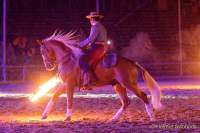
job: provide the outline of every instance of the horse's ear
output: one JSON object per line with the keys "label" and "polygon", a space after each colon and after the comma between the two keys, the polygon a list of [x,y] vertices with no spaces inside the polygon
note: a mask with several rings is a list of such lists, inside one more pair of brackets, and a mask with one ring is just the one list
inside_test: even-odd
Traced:
{"label": "horse's ear", "polygon": [[37,44],[42,45],[43,43],[41,42],[43,41],[38,39],[36,40]]}

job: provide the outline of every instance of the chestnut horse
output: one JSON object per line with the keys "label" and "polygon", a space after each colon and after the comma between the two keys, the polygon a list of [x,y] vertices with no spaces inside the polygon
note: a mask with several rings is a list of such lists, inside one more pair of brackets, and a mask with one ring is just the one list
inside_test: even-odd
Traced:
{"label": "chestnut horse", "polygon": [[[139,64],[122,57],[118,56],[117,64],[110,68],[105,68],[99,63],[94,70],[96,75],[99,80],[97,86],[109,85],[113,85],[116,92],[119,96],[121,103],[121,107],[114,115],[111,120],[118,120],[122,113],[128,106],[130,103],[129,97],[128,99],[126,88],[131,91],[144,102],[147,113],[151,120],[155,119],[154,118],[153,107],[156,111],[162,108],[161,99],[161,92],[159,87],[157,83],[149,73]],[[73,103],[73,98],[75,88],[79,87],[80,83],[80,79],[81,73],[79,65],[79,58],[83,53],[81,49],[77,47],[79,43],[78,39],[72,31],[66,34],[60,32],[58,33],[54,32],[54,34],[47,38],[40,41],[40,50],[46,70],[53,70],[57,67],[59,76],[63,82],[57,88],[54,94],[51,98],[46,107],[42,115],[42,119],[46,119],[52,108],[56,100],[62,93],[66,92],[67,96],[67,107],[66,120],[69,121],[71,120],[72,111]],[[151,93],[151,101],[148,100],[146,93],[142,91],[138,84],[137,79],[137,75],[138,71],[142,71],[143,78],[149,89]]]}

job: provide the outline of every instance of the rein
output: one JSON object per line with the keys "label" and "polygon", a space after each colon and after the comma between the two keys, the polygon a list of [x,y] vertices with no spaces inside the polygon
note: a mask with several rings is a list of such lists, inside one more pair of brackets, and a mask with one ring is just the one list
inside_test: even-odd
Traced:
{"label": "rein", "polygon": [[[41,45],[43,46],[43,51],[40,53],[45,56],[47,52],[48,54],[49,50],[46,46],[45,44]],[[52,63],[55,64],[56,64],[56,61],[53,59],[48,58],[50,59],[46,60],[48,62],[52,64]],[[46,55],[46,57],[47,57],[47,56]]]}

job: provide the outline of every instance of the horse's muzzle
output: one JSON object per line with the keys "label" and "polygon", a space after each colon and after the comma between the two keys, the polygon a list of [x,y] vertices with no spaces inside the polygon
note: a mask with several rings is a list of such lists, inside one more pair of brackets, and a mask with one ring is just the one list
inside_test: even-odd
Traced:
{"label": "horse's muzzle", "polygon": [[46,63],[45,66],[46,70],[51,71],[52,71],[56,68],[56,64],[52,63],[54,64],[50,63]]}

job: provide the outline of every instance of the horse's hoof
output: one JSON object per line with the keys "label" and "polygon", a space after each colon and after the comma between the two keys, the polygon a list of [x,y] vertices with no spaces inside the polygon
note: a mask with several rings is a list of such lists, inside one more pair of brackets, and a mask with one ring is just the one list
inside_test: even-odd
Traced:
{"label": "horse's hoof", "polygon": [[156,118],[155,117],[151,117],[150,120],[150,121],[154,122],[152,121],[156,121]]}
{"label": "horse's hoof", "polygon": [[67,122],[71,122],[71,117],[68,117],[63,121]]}
{"label": "horse's hoof", "polygon": [[107,122],[117,122],[119,119],[112,118]]}
{"label": "horse's hoof", "polygon": [[47,116],[45,115],[41,117],[41,120],[43,120],[47,119]]}
{"label": "horse's hoof", "polygon": [[89,86],[83,86],[83,88],[82,86],[80,90],[83,91],[91,90],[93,89]]}

